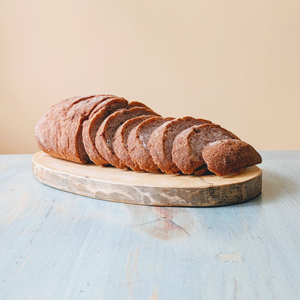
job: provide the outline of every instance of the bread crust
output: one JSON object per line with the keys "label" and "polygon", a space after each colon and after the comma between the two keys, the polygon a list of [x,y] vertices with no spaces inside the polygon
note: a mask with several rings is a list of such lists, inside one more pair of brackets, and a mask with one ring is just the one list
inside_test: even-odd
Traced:
{"label": "bread crust", "polygon": [[113,149],[112,143],[114,135],[120,125],[121,126],[124,122],[130,119],[140,116],[145,115],[159,115],[150,109],[142,107],[135,107],[130,109],[123,109],[115,112],[105,119],[102,123],[97,132],[95,139],[95,145],[98,151],[104,159],[110,163],[110,164],[122,169],[126,168],[126,165],[118,158]]}
{"label": "bread crust", "polygon": [[240,170],[247,167],[253,166],[262,162],[262,159],[259,153],[250,145],[240,140],[228,139],[225,140],[217,141],[209,144],[203,149],[202,154],[204,160],[209,170],[219,176],[223,176],[227,175],[231,173],[236,173]]}
{"label": "bread crust", "polygon": [[201,153],[203,149],[208,143],[213,142],[217,140],[224,139],[239,139],[236,135],[218,125],[214,124],[204,124],[199,126],[194,126],[183,131],[175,138],[172,151],[172,158],[177,167],[185,174],[192,174],[205,163],[202,157]]}
{"label": "bread crust", "polygon": [[132,160],[137,164],[138,164],[139,168],[145,171],[152,172],[162,172],[154,162],[151,156],[147,147],[147,143],[148,139],[142,136],[144,131],[148,131],[149,136],[157,127],[175,118],[152,117],[143,122],[132,130],[129,135],[128,140],[128,148],[129,154]]}
{"label": "bread crust", "polygon": [[202,119],[197,119],[190,117],[181,118],[175,119],[165,123],[154,131],[151,136],[148,143],[148,148],[153,160],[162,171],[168,174],[175,174],[180,173],[180,169],[174,164],[172,157],[172,153],[173,143],[175,138],[179,133],[188,128],[195,125],[207,124],[207,123],[211,124],[211,121],[206,120]]}
{"label": "bread crust", "polygon": [[82,138],[82,124],[85,118],[87,118],[95,106],[104,101],[112,97],[117,97],[112,95],[90,95],[92,96],[76,97],[64,100],[54,105],[40,118],[35,127],[34,133],[37,143],[41,150],[55,157],[79,163],[88,163],[90,160],[84,148]]}

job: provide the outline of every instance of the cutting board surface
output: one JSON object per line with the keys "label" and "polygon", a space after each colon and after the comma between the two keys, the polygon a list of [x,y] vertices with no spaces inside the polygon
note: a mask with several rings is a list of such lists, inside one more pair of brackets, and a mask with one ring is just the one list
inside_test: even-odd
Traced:
{"label": "cutting board surface", "polygon": [[223,177],[219,177],[215,175],[194,176],[184,175],[172,175],[122,170],[112,167],[103,167],[92,164],[83,165],[55,158],[41,151],[33,155],[32,160],[32,165],[34,176],[41,182],[55,188],[77,194],[98,199],[134,204],[165,206],[216,206],[240,203],[250,199],[256,196],[261,192],[262,184],[262,171],[256,166],[247,168],[245,173],[239,175]]}

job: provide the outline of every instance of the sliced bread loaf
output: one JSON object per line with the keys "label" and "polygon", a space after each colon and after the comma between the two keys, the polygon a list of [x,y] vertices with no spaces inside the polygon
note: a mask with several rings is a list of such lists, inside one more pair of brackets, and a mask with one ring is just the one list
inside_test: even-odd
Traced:
{"label": "sliced bread loaf", "polygon": [[109,116],[103,121],[96,134],[95,139],[95,145],[100,155],[108,162],[112,165],[122,169],[126,167],[115,154],[112,144],[114,135],[119,126],[120,126],[125,122],[130,119],[135,118],[139,116],[146,115],[159,115],[150,109],[141,107],[135,107],[130,109],[123,109],[115,112]]}
{"label": "sliced bread loaf", "polygon": [[113,149],[118,158],[123,162],[126,166],[135,171],[141,171],[141,170],[138,165],[133,161],[132,160],[128,152],[128,137],[131,131],[137,126],[144,121],[152,117],[150,116],[142,116],[131,119],[128,120],[119,127],[115,133],[113,140]]}
{"label": "sliced bread loaf", "polygon": [[172,157],[173,161],[180,170],[185,174],[192,174],[200,167],[205,163],[202,157],[202,151],[206,145],[212,142],[225,139],[235,139],[240,140],[237,136],[218,125],[214,124],[206,124],[198,126],[194,126],[183,131],[175,138],[172,151]]}
{"label": "sliced bread loaf", "polygon": [[83,144],[82,137],[82,123],[88,117],[90,113],[98,104],[107,100],[108,99],[117,96],[109,95],[91,95],[93,96],[80,97],[76,97],[64,100],[53,106],[48,110],[36,124],[34,133],[37,143],[41,150],[55,157],[72,161],[79,163],[86,163],[90,161]]}
{"label": "sliced bread loaf", "polygon": [[239,140],[231,139],[227,139],[209,143],[202,151],[202,155],[205,162],[209,170],[219,176],[223,176],[227,175],[231,173],[235,173],[244,168],[256,165],[261,163],[262,159],[259,153],[250,145],[245,142]]}
{"label": "sliced bread loaf", "polygon": [[160,172],[160,170],[153,160],[149,152],[147,145],[150,137],[154,130],[156,130],[158,127],[174,118],[151,117],[140,124],[131,131],[128,137],[128,142],[127,140],[129,154],[132,160],[138,165],[140,169],[150,172]]}
{"label": "sliced bread loaf", "polygon": [[202,119],[197,119],[190,117],[183,117],[185,118],[175,119],[167,122],[162,125],[155,130],[152,134],[147,145],[151,156],[152,156],[153,160],[163,172],[170,174],[180,173],[180,169],[176,166],[172,159],[172,152],[173,144],[175,137],[179,134],[184,130],[192,126],[204,124],[211,123],[210,121]]}

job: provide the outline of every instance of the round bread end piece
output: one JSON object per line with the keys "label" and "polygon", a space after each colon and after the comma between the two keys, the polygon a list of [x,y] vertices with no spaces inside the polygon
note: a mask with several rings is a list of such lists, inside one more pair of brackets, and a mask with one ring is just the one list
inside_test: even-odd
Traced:
{"label": "round bread end piece", "polygon": [[204,160],[209,170],[219,176],[224,176],[233,173],[239,173],[239,171],[247,167],[253,166],[262,162],[262,159],[259,153],[250,145],[240,140],[231,139],[227,139],[214,142],[209,144],[203,149],[202,154]]}

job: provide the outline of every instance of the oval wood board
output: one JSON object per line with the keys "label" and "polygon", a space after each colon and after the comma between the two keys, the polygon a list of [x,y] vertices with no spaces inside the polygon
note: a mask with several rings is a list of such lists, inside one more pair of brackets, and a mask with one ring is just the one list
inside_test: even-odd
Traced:
{"label": "oval wood board", "polygon": [[32,165],[34,176],[41,182],[55,188],[77,194],[98,199],[134,204],[164,206],[216,206],[240,203],[257,196],[261,192],[262,182],[262,171],[256,166],[247,168],[245,173],[239,175],[223,177],[219,177],[215,175],[194,176],[184,175],[172,175],[121,170],[113,167],[102,167],[91,164],[83,165],[55,158],[41,151],[33,155],[32,161]]}

